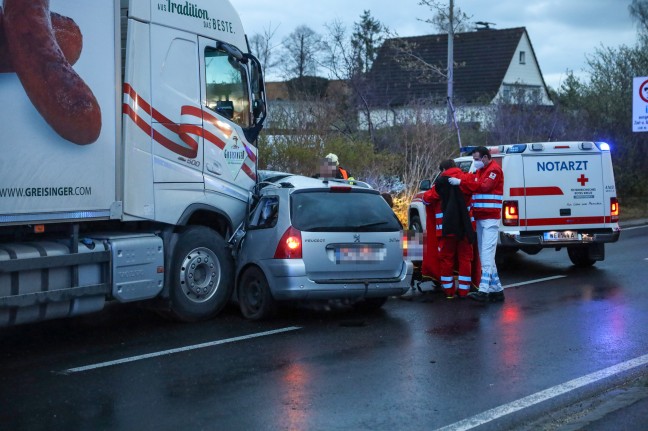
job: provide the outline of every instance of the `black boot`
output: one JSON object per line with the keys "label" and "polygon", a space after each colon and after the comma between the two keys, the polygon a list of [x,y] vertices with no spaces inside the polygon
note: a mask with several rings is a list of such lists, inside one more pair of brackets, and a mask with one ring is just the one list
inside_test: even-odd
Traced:
{"label": "black boot", "polygon": [[505,298],[503,290],[501,291],[488,293],[488,300],[491,302],[504,302]]}
{"label": "black boot", "polygon": [[471,292],[467,295],[468,297],[469,298],[478,302],[487,302],[489,298],[489,294],[485,292],[481,291],[476,291],[478,292]]}

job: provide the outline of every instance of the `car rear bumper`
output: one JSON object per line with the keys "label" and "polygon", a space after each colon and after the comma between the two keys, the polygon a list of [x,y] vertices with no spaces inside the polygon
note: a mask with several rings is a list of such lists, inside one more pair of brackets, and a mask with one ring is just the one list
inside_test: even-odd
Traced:
{"label": "car rear bumper", "polygon": [[556,241],[545,241],[543,238],[544,231],[529,233],[531,232],[500,232],[500,246],[507,247],[539,246],[545,248],[551,248],[567,246],[592,244],[595,243],[608,243],[618,241],[620,234],[620,229],[615,229],[585,230],[573,229],[582,234],[582,240]]}
{"label": "car rear bumper", "polygon": [[413,272],[413,264],[404,260],[401,272],[396,278],[382,279],[312,280],[307,276],[303,262],[299,260],[276,260],[264,261],[261,266],[264,271],[274,298],[278,300],[321,300],[351,298],[364,298],[398,296],[402,295],[409,289]]}

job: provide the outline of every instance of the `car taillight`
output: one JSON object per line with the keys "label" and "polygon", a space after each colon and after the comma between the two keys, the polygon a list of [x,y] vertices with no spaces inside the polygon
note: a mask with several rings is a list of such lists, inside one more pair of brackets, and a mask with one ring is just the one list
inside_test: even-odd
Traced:
{"label": "car taillight", "polygon": [[274,256],[275,259],[302,259],[302,245],[301,232],[293,227],[291,225],[282,236],[276,249]]}
{"label": "car taillight", "polygon": [[503,201],[503,226],[519,226],[519,216],[518,203],[517,199],[512,201]]}
{"label": "car taillight", "polygon": [[611,218],[611,222],[618,222],[619,220],[619,205],[618,200],[616,197],[612,197],[610,202]]}

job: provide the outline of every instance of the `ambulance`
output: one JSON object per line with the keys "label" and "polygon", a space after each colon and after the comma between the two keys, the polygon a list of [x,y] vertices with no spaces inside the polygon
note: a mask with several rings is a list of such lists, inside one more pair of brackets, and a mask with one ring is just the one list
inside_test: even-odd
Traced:
{"label": "ambulance", "polygon": [[[504,173],[504,194],[497,255],[499,261],[520,250],[533,256],[543,249],[566,250],[570,260],[575,266],[590,266],[605,258],[605,243],[616,242],[620,236],[619,219],[619,204],[616,191],[609,144],[601,142],[537,142],[489,147],[494,162],[500,164]],[[408,215],[410,229],[423,232],[427,223],[422,195],[433,183],[429,180],[423,180],[419,191],[410,204]],[[467,155],[455,159],[457,165],[465,171],[472,171],[471,148],[464,148],[463,153]]]}

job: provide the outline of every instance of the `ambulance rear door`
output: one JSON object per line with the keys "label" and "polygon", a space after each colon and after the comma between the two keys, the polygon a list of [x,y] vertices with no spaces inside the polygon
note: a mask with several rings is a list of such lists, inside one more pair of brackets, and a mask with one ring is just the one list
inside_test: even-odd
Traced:
{"label": "ambulance rear door", "polygon": [[511,188],[511,196],[524,196],[524,215],[520,223],[521,230],[530,231],[553,231],[543,234],[544,241],[580,240],[577,230],[604,226],[605,219],[605,209],[601,154],[598,148],[580,149],[578,144],[562,145],[547,143],[541,151],[528,151],[523,154],[524,188]]}

